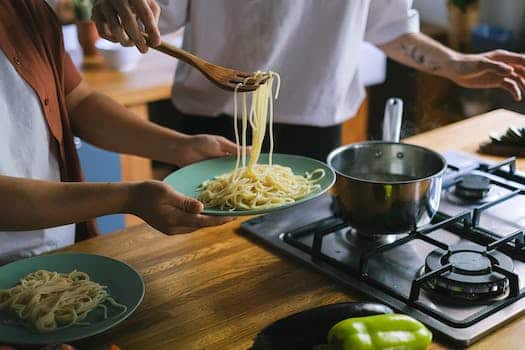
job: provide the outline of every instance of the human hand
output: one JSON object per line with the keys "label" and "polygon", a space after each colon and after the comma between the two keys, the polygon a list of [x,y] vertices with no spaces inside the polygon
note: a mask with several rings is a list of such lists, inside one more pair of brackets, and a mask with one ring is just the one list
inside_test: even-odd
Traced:
{"label": "human hand", "polygon": [[452,75],[449,77],[459,85],[470,88],[500,88],[509,92],[516,101],[521,101],[523,93],[525,92],[525,55],[502,50],[497,50],[479,54],[460,54],[452,63]]}
{"label": "human hand", "polygon": [[126,212],[136,215],[146,221],[149,225],[165,234],[170,235],[192,232],[202,227],[220,225],[232,220],[232,218],[215,216],[208,216],[200,214],[203,209],[203,204],[197,200],[183,195],[177,192],[168,185],[159,181],[146,181],[136,184],[132,189],[130,199],[127,205]]}
{"label": "human hand", "polygon": [[201,160],[212,158],[216,158],[236,154],[237,150],[236,144],[221,136],[202,134],[203,135],[188,136],[181,139],[176,147],[177,160],[176,164],[181,167]]}
{"label": "human hand", "polygon": [[144,30],[148,35],[148,41],[151,46],[158,46],[161,42],[158,24],[160,13],[160,8],[155,0],[95,0],[92,13],[92,19],[95,23],[100,36],[108,40],[121,43],[124,46],[136,45],[140,52],[145,53],[148,49],[148,45],[142,33]]}

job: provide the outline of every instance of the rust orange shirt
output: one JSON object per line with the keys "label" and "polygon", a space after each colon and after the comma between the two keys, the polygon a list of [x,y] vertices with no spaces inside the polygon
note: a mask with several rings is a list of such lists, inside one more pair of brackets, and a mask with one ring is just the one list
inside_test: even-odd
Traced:
{"label": "rust orange shirt", "polygon": [[[18,73],[32,88],[38,97],[50,132],[59,152],[59,162],[62,181],[83,181],[79,160],[73,140],[73,133],[66,105],[66,95],[74,89],[80,83],[82,79],[80,74],[72,62],[63,45],[61,26],[53,11],[44,0],[1,0],[0,5],[0,48],[4,53]],[[78,241],[96,235],[96,228],[93,221],[77,224],[76,239]],[[49,147],[48,144],[41,147]]]}

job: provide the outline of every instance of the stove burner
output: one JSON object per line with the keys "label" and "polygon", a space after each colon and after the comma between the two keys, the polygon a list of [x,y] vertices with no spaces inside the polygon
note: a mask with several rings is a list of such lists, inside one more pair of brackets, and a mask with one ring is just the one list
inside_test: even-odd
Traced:
{"label": "stove burner", "polygon": [[467,175],[463,176],[461,180],[456,184],[455,189],[455,194],[462,198],[466,199],[470,199],[474,200],[484,198],[488,193],[490,189],[490,179],[483,175],[471,174]]}
{"label": "stove burner", "polygon": [[498,251],[486,252],[485,248],[475,244],[469,243],[463,243],[453,247],[448,251],[437,249],[431,252],[427,257],[424,272],[426,273],[437,270],[447,264],[451,264],[453,268],[450,272],[445,273],[430,280],[425,287],[428,289],[457,298],[475,301],[496,299],[506,295],[509,288],[509,283],[508,278],[499,273],[493,271],[492,266],[496,265],[509,271],[513,271],[513,263],[511,258],[504,254]]}
{"label": "stove burner", "polygon": [[340,231],[340,236],[343,242],[352,248],[361,250],[366,251],[386,244],[393,243],[400,236],[392,235],[376,235],[362,234],[353,229],[348,229]]}
{"label": "stove burner", "polygon": [[466,209],[469,208],[474,208],[481,204],[486,203],[497,200],[499,198],[503,195],[507,194],[503,188],[496,186],[491,186],[491,187],[488,193],[485,197],[477,199],[460,197],[460,196],[456,194],[455,186],[446,190],[444,194],[443,199],[460,206]]}

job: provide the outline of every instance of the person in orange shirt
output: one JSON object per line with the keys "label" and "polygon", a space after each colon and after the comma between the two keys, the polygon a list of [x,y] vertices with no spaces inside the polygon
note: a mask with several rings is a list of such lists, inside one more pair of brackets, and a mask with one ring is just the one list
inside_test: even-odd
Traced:
{"label": "person in orange shirt", "polygon": [[236,145],[221,137],[208,135],[187,136],[140,119],[128,110],[108,97],[89,88],[64,50],[60,25],[53,11],[44,0],[5,0],[0,2],[0,195],[0,264],[52,250],[95,235],[96,230],[91,219],[107,214],[128,213],[139,216],[153,227],[167,234],[190,232],[200,227],[221,224],[231,219],[201,215],[203,205],[197,200],[183,196],[161,182],[155,181],[109,183],[82,183],[82,175],[73,139],[75,135],[99,147],[112,151],[132,154],[182,166],[204,159],[231,154],[236,151]]}

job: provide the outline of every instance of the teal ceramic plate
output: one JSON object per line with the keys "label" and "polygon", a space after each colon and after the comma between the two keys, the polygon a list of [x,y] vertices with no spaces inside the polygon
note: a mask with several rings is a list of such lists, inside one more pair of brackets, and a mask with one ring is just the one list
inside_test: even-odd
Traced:
{"label": "teal ceramic plate", "polygon": [[97,255],[76,253],[57,253],[59,254],[44,255],[17,261],[4,266],[0,267],[0,289],[9,288],[17,284],[20,279],[26,275],[39,269],[43,269],[65,273],[77,270],[87,273],[93,281],[108,286],[109,293],[118,302],[127,306],[127,311],[116,318],[111,316],[119,313],[114,308],[109,308],[109,318],[104,321],[101,312],[96,308],[85,318],[92,324],[84,326],[73,326],[52,332],[46,333],[39,333],[20,325],[14,325],[4,321],[17,319],[12,313],[0,312],[0,343],[17,344],[57,344],[70,342],[95,335],[113,327],[131,315],[144,298],[144,284],[140,275],[129,266],[119,261],[106,257]]}
{"label": "teal ceramic plate", "polygon": [[[225,216],[241,216],[259,214],[271,212],[302,203],[317,197],[331,188],[335,181],[335,174],[326,164],[314,159],[295,155],[279,154],[273,154],[273,161],[274,164],[290,167],[296,175],[303,175],[307,172],[311,172],[316,169],[321,168],[325,170],[325,177],[320,181],[321,190],[313,193],[293,203],[288,203],[284,205],[267,209],[247,210],[223,210],[212,208],[205,208],[203,213],[208,215]],[[202,161],[188,166],[178,170],[168,176],[164,181],[171,186],[177,191],[190,197],[197,198],[200,192],[199,186],[205,181],[235,169],[236,157],[225,157]],[[267,163],[268,158],[268,154],[262,154],[259,161],[262,164]]]}

